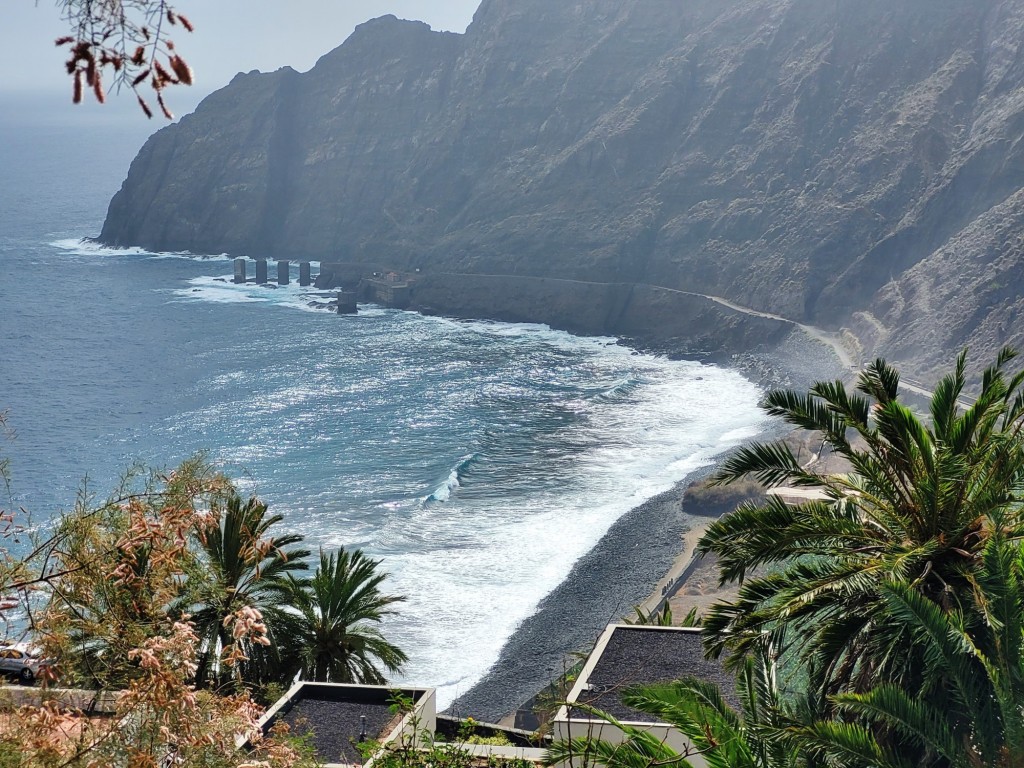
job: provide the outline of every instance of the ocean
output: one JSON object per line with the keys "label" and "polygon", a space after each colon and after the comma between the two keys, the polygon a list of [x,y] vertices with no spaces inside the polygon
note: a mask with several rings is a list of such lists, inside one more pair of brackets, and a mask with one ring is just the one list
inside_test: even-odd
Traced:
{"label": "ocean", "polygon": [[[11,459],[11,503],[29,510],[39,525],[84,492],[104,496],[133,462],[168,468],[200,450],[284,518],[284,528],[303,534],[312,548],[361,547],[391,574],[386,588],[409,598],[383,630],[410,655],[403,681],[437,687],[442,708],[481,679],[516,630],[625,515],[764,428],[757,387],[732,370],[638,353],[609,338],[580,338],[542,326],[447,319],[364,305],[357,316],[340,316],[309,306],[320,298],[314,288],[232,285],[227,257],[107,249],[83,240],[99,232],[107,205],[151,125],[130,112],[73,124],[64,117],[4,108],[0,122],[0,403],[15,437],[0,448]],[[615,592],[616,575],[606,572],[601,588]]]}

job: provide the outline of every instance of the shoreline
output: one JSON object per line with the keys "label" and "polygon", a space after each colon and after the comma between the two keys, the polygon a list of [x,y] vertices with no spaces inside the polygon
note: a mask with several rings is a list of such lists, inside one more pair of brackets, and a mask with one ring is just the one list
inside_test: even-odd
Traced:
{"label": "shoreline", "polygon": [[[713,473],[722,457],[681,479],[673,488],[652,498],[622,516],[590,552],[578,561],[567,578],[542,600],[534,614],[522,622],[504,644],[497,660],[478,682],[457,696],[445,711],[462,716],[466,714],[491,723],[509,719],[593,646],[607,624],[635,616],[634,605],[649,611],[668,599],[677,620],[684,616],[690,604],[711,602],[719,592],[708,585],[714,575],[713,561],[694,560],[693,553],[698,539],[719,514],[696,503],[683,504],[688,487]],[[804,389],[822,378],[844,377],[847,370],[826,345],[796,330],[775,347],[735,355],[716,364],[736,370],[766,390],[778,387]],[[777,422],[766,422],[759,434],[746,442],[776,439],[790,431]],[[644,351],[652,351],[630,339],[621,342]]]}
{"label": "shoreline", "polygon": [[543,599],[533,614],[524,620],[505,642],[496,661],[478,682],[457,696],[445,711],[460,716],[468,715],[485,722],[497,722],[518,709],[576,662],[573,654],[590,649],[608,624],[633,614],[633,607],[648,599],[653,584],[659,581],[678,558],[679,540],[698,520],[682,511],[682,498],[689,483],[713,470],[713,465],[696,471],[670,489],[644,502],[620,517],[592,549],[578,560],[568,576]]}

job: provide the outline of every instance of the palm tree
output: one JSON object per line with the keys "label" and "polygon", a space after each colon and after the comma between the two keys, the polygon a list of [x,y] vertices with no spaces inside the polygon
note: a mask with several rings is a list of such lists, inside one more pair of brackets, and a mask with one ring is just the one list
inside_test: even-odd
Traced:
{"label": "palm tree", "polygon": [[625,705],[654,716],[661,722],[669,725],[688,739],[691,747],[680,753],[664,740],[643,729],[621,723],[607,714],[592,708],[578,707],[620,729],[626,738],[618,743],[583,736],[552,744],[545,759],[546,764],[565,764],[580,768],[598,764],[613,768],[648,768],[665,765],[689,768],[695,764],[688,759],[695,758],[712,768],[816,768],[823,764],[813,752],[801,749],[792,735],[802,723],[808,722],[801,714],[806,710],[785,704],[777,688],[774,667],[767,652],[745,659],[736,683],[742,711],[737,712],[726,703],[716,685],[696,678],[639,687],[624,692],[622,700]]}
{"label": "palm tree", "polygon": [[[268,515],[266,505],[253,496],[244,502],[237,494],[232,494],[222,509],[214,509],[213,523],[197,533],[198,565],[188,580],[186,597],[181,606],[194,623],[201,642],[196,678],[198,685],[224,685],[230,677],[249,683],[262,684],[276,677],[278,627],[281,620],[280,598],[286,574],[299,584],[292,575],[307,568],[304,558],[309,557],[309,550],[290,547],[301,542],[302,536],[294,534],[273,536],[269,530],[283,518],[279,515]],[[231,629],[224,621],[243,608],[254,608],[262,613],[272,644],[268,646],[243,642],[244,661],[232,670],[225,669],[220,660],[224,649],[234,642]]]}
{"label": "palm tree", "polygon": [[881,678],[923,694],[940,683],[920,674],[923,659],[914,651],[912,630],[884,609],[883,584],[903,584],[945,612],[955,611],[972,596],[972,573],[999,519],[1003,525],[1021,526],[1019,501],[1024,469],[1020,432],[1024,423],[1024,372],[1008,378],[1003,370],[1016,353],[1005,349],[984,373],[977,402],[962,411],[957,407],[965,388],[966,354],[960,354],[953,372],[942,379],[932,395],[927,426],[898,399],[899,373],[879,359],[860,374],[853,395],[839,382],[814,384],[807,396],[781,390],[768,394],[766,410],[795,426],[821,434],[821,440],[849,462],[852,472],[838,476],[819,476],[804,469],[785,443],[758,444],[740,450],[724,463],[717,480],[725,483],[751,474],[768,486],[787,484],[820,490],[823,499],[792,505],[773,495],[761,505],[747,503],[712,525],[699,544],[698,551],[717,555],[723,582],[741,581],[737,600],[712,607],[704,621],[713,654],[727,653],[727,663],[737,665],[746,653],[766,643],[778,644],[789,657],[799,656],[809,667],[811,688],[827,708],[827,695],[868,690]]}
{"label": "palm tree", "polygon": [[694,678],[625,692],[623,703],[657,717],[687,737],[693,747],[682,754],[647,731],[625,725],[594,709],[588,710],[621,729],[626,737],[621,743],[592,739],[586,736],[553,744],[546,762],[586,767],[597,763],[613,768],[648,768],[659,765],[692,766],[688,758],[698,755],[711,768],[902,768],[1022,768],[1024,760],[1024,532],[997,514],[994,529],[969,577],[972,592],[963,605],[948,611],[910,585],[893,582],[880,585],[880,609],[908,628],[909,637],[924,662],[923,676],[941,682],[945,695],[924,699],[898,685],[882,681],[867,692],[835,695],[838,718],[813,721],[811,708],[780,695],[769,649],[745,658],[737,686],[743,708],[739,714],[728,707],[715,686]]}
{"label": "palm tree", "polygon": [[407,658],[404,652],[386,640],[374,624],[392,612],[387,606],[403,601],[405,597],[381,594],[380,587],[388,574],[376,570],[380,563],[367,557],[358,549],[349,552],[343,548],[336,554],[327,554],[321,550],[319,567],[311,580],[305,582],[289,578],[287,593],[292,609],[285,616],[281,638],[282,654],[291,661],[292,666],[283,668],[289,677],[323,682],[384,684],[386,680],[380,667],[391,673],[398,672]]}
{"label": "palm tree", "polygon": [[[907,765],[908,747],[924,755],[921,764],[954,768],[1019,768],[1024,765],[1024,550],[1019,531],[997,530],[983,551],[977,572],[971,576],[973,600],[965,609],[946,610],[906,585],[893,583],[882,586],[884,609],[908,626],[914,643],[921,647],[928,677],[945,680],[945,696],[924,700],[895,685],[884,683],[865,693],[846,693],[835,697],[842,713],[855,719],[854,724],[820,723],[803,731],[804,745],[834,763],[900,768]],[[879,743],[879,728],[896,735],[885,748]]]}

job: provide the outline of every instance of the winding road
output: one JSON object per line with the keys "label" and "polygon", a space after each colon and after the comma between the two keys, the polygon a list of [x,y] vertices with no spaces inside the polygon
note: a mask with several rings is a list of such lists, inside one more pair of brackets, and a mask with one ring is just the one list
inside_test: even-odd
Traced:
{"label": "winding road", "polygon": [[669,288],[664,286],[650,285],[650,287],[674,293],[698,297],[709,300],[733,310],[747,315],[780,321],[791,325],[801,330],[810,337],[831,347],[843,366],[852,370],[857,370],[857,366],[849,352],[843,344],[839,335],[814,326],[805,324],[774,314],[760,311],[734,303],[722,297]]}

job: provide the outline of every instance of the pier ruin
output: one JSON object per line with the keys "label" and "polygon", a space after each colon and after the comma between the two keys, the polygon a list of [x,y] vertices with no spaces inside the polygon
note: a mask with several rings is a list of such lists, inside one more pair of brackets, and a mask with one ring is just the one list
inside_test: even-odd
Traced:
{"label": "pier ruin", "polygon": [[[249,259],[242,257],[233,259],[233,275],[232,282],[236,284],[244,284],[248,282],[248,265]],[[291,280],[291,262],[287,260],[277,260],[277,284],[281,286],[289,285]],[[268,259],[254,259],[255,265],[255,275],[254,282],[261,285],[269,283],[268,270]],[[299,286],[308,287],[314,284],[314,279],[311,272],[311,262],[302,260],[299,264]]]}

